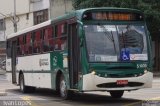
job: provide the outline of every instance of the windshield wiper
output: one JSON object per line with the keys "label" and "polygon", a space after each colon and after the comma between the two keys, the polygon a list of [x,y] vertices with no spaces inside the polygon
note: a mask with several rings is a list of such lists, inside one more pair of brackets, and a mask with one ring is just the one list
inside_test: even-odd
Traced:
{"label": "windshield wiper", "polygon": [[122,39],[123,45],[122,45],[126,52],[126,45],[125,36],[122,30]]}
{"label": "windshield wiper", "polygon": [[113,43],[115,54],[117,54],[115,42],[113,35],[113,32],[112,31],[110,32],[106,29],[104,25],[98,25],[103,28],[105,36]]}

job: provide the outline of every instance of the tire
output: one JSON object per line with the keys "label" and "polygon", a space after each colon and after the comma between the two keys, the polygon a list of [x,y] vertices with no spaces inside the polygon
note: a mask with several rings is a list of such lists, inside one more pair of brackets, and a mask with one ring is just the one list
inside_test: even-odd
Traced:
{"label": "tire", "polygon": [[20,87],[20,91],[23,93],[25,93],[29,90],[27,90],[27,86],[25,86],[24,77],[24,75],[22,74],[20,74],[19,83]]}
{"label": "tire", "polygon": [[123,95],[124,91],[110,91],[110,95],[114,98],[121,98]]}
{"label": "tire", "polygon": [[22,74],[20,74],[20,81],[19,79],[20,91],[23,93],[27,93],[34,92],[36,88],[34,87],[26,86],[25,84],[24,75]]}
{"label": "tire", "polygon": [[68,90],[67,89],[66,80],[65,80],[63,75],[61,75],[59,83],[59,90],[61,98],[67,100],[67,99],[71,99],[72,95],[71,96],[72,93]]}

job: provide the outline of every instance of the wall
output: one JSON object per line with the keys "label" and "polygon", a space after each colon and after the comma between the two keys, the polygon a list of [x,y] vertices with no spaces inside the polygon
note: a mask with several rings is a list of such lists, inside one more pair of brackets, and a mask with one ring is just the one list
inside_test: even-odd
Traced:
{"label": "wall", "polygon": [[50,0],[31,0],[30,3],[30,11],[32,12],[41,10],[46,9],[48,9],[50,5]]}
{"label": "wall", "polygon": [[[1,0],[0,7],[0,12],[8,16],[12,14],[13,16],[14,10],[14,0]],[[22,14],[30,12],[29,11],[29,0],[16,0],[16,14]]]}
{"label": "wall", "polygon": [[[23,14],[18,16],[19,18],[19,22],[17,24],[17,31],[24,29],[28,27],[33,26],[33,13],[30,13],[29,15],[29,19],[27,19],[27,14]],[[14,32],[13,22],[8,18],[6,20],[6,32],[5,30],[6,35],[9,35]]]}
{"label": "wall", "polygon": [[[17,22],[17,31],[21,30],[34,25],[33,22],[33,12],[36,11],[37,11],[49,8],[49,0],[16,0],[16,14],[17,14],[19,18],[19,22]],[[14,33],[14,28],[13,23],[10,18],[12,13],[12,17],[13,15],[14,5],[13,3],[15,2],[10,2],[15,0],[3,0],[1,1],[5,1],[4,2],[0,4],[0,11],[3,11],[3,14],[6,14],[8,16],[5,20],[6,20],[6,29],[5,33],[6,35],[10,35],[10,34]],[[29,15],[29,19],[25,19],[27,18],[27,12]],[[5,6],[7,5],[7,2],[9,6]],[[7,14],[10,14],[10,16],[8,15]]]}
{"label": "wall", "polygon": [[64,14],[68,12],[69,12],[73,11],[72,0],[50,0],[51,3],[49,4],[51,5],[50,8],[51,14],[51,18],[55,18]]}

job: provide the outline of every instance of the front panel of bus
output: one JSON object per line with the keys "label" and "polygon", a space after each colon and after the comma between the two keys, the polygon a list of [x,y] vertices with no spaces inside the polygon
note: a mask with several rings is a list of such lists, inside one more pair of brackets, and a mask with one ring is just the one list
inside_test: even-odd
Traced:
{"label": "front panel of bus", "polygon": [[84,13],[82,17],[83,23],[83,29],[84,33],[83,40],[83,46],[85,48],[81,50],[82,54],[83,77],[82,86],[82,91],[99,90],[105,90],[109,91],[116,90],[134,90],[147,87],[151,87],[152,79],[153,75],[151,71],[151,58],[150,41],[149,36],[147,33],[147,29],[144,20],[144,16],[140,13],[130,12],[124,11],[118,12],[120,11],[89,11]]}

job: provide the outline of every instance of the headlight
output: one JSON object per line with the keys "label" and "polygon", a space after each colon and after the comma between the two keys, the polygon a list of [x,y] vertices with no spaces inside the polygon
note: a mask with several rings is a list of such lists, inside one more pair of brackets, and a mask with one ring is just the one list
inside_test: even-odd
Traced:
{"label": "headlight", "polygon": [[91,74],[94,75],[97,73],[94,71],[92,71]]}
{"label": "headlight", "polygon": [[144,74],[148,73],[148,70],[145,69],[144,72]]}
{"label": "headlight", "polygon": [[106,77],[109,75],[105,74],[105,78]]}

